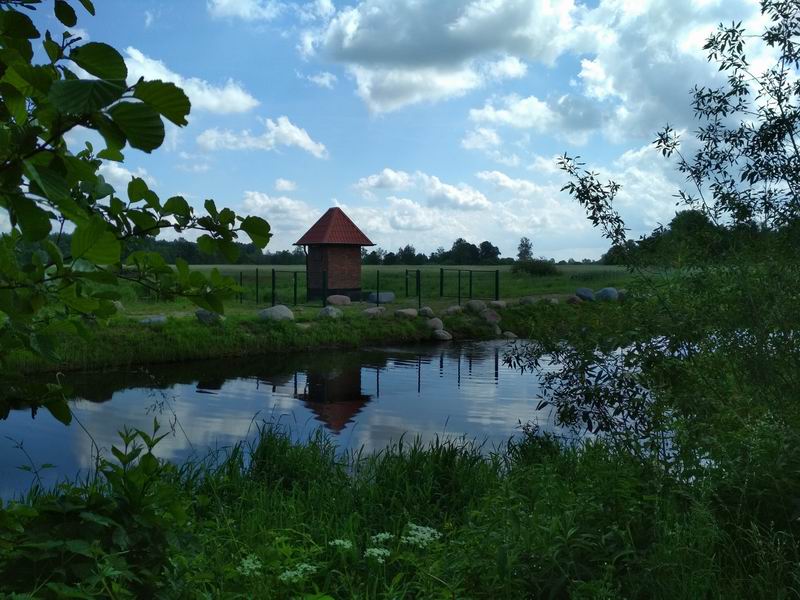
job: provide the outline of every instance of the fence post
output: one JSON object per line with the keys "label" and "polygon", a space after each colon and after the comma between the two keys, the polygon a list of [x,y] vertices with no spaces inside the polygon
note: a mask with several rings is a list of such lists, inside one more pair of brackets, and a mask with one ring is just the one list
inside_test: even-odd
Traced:
{"label": "fence post", "polygon": [[459,269],[457,270],[458,276],[458,304],[460,307],[461,303],[461,270]]}
{"label": "fence post", "polygon": [[440,297],[440,298],[443,297],[444,287],[444,269],[440,267],[439,281]]}
{"label": "fence post", "polygon": [[404,270],[405,276],[404,278],[405,282],[404,281],[405,288],[405,297],[409,297],[408,280],[408,268]]}
{"label": "fence post", "polygon": [[294,304],[292,305],[296,306],[297,304],[297,270],[293,271],[293,298]]}
{"label": "fence post", "polygon": [[271,302],[272,306],[275,306],[276,300],[276,272],[274,268],[272,268],[271,275]]}
{"label": "fence post", "polygon": [[473,272],[471,269],[469,272],[469,298],[472,299],[473,297]]}
{"label": "fence post", "polygon": [[239,299],[240,304],[244,303],[243,302],[243,289],[242,291],[243,283],[243,271],[240,271],[239,284],[240,288]]}
{"label": "fence post", "polygon": [[377,286],[376,297],[376,306],[380,306],[380,269],[376,270],[377,283],[376,288]]}
{"label": "fence post", "polygon": [[418,309],[421,309],[422,305],[421,298],[421,272],[418,268],[416,271],[416,282],[418,301]]}
{"label": "fence post", "polygon": [[495,272],[495,301],[499,301],[500,297],[499,290],[500,270],[498,268]]}
{"label": "fence post", "polygon": [[323,269],[322,276],[322,282],[323,286],[322,291],[323,292],[322,297],[322,303],[323,307],[326,306],[327,299],[328,293],[328,271]]}
{"label": "fence post", "polygon": [[255,290],[256,303],[258,304],[260,300],[259,289],[259,271],[258,267],[256,267],[255,272]]}

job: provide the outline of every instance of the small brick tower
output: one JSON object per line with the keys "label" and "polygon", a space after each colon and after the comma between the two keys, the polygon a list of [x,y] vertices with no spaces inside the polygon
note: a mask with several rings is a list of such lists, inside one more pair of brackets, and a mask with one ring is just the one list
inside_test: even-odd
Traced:
{"label": "small brick tower", "polygon": [[307,293],[309,299],[320,299],[325,293],[346,295],[357,301],[361,297],[361,247],[374,245],[340,208],[332,207],[293,245],[306,246],[306,263]]}

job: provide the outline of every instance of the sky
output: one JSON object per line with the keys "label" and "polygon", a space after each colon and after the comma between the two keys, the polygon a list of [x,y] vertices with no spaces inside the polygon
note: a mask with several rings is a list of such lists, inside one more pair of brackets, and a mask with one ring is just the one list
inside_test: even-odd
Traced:
{"label": "sky", "polygon": [[[244,214],[256,214],[269,220],[274,235],[268,250],[287,249],[330,206],[340,206],[377,245],[390,251],[409,243],[426,254],[461,237],[473,243],[490,240],[507,256],[514,256],[521,236],[531,238],[535,255],[563,259],[597,258],[609,247],[574,200],[560,190],[565,181],[554,160],[559,154],[579,155],[592,168],[623,185],[617,205],[634,237],[672,219],[682,176],[651,147],[657,130],[667,123],[690,134],[697,125],[690,108],[691,87],[721,82],[716,66],[707,62],[702,43],[720,22],[742,21],[752,32],[764,25],[755,0],[370,0],[289,2],[277,0],[96,0],[97,17],[91,17],[75,2],[80,21],[74,31],[86,40],[110,43],[124,55],[132,82],[141,77],[173,81],[183,87],[193,104],[187,127],[169,125],[164,146],[150,155],[128,148],[125,163],[104,163],[101,173],[121,191],[133,175],[141,176],[164,198],[180,193],[199,208],[207,197]],[[36,18],[40,27],[56,32],[63,30],[46,5]],[[89,131],[75,131],[67,139],[75,149],[88,139],[103,147]]]}

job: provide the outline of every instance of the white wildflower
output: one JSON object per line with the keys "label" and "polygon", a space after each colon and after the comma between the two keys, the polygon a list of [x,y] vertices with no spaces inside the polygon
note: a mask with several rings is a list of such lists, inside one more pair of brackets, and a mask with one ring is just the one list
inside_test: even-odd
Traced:
{"label": "white wildflower", "polygon": [[382,532],[371,536],[371,540],[373,544],[384,544],[393,538],[394,536],[393,534],[386,532]]}
{"label": "white wildflower", "polygon": [[377,563],[382,564],[386,561],[384,560],[389,557],[390,551],[384,548],[376,547],[372,547],[366,549],[364,553],[364,557],[369,559],[370,558],[374,559]]}
{"label": "white wildflower", "polygon": [[329,545],[336,548],[340,548],[344,550],[349,550],[353,548],[353,545],[351,541],[343,539],[334,539],[329,542]]}
{"label": "white wildflower", "polygon": [[281,581],[285,583],[297,583],[305,579],[309,575],[314,573],[318,568],[314,565],[304,563],[300,563],[293,569],[285,571],[278,576]]}
{"label": "white wildflower", "polygon": [[243,576],[248,577],[259,574],[262,567],[262,564],[256,555],[249,555],[242,559],[240,563],[235,569]]}
{"label": "white wildflower", "polygon": [[409,523],[408,528],[408,533],[400,538],[402,542],[422,548],[427,547],[430,543],[439,539],[442,534],[436,530],[432,528]]}

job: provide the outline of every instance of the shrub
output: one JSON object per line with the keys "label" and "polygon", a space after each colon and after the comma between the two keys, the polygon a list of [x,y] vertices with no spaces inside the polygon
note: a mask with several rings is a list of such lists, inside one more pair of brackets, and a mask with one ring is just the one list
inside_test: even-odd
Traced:
{"label": "shrub", "polygon": [[531,259],[515,262],[512,268],[512,273],[521,273],[539,277],[558,275],[559,271],[554,263],[543,259]]}

